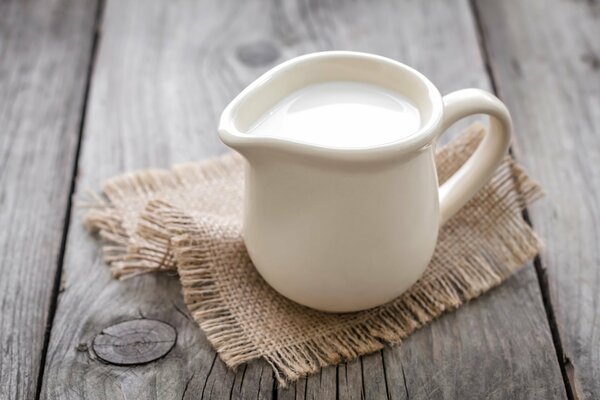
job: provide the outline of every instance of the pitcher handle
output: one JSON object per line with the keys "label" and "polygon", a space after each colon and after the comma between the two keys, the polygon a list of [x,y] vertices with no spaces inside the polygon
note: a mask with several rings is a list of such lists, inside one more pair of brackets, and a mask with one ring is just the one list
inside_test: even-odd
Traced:
{"label": "pitcher handle", "polygon": [[489,130],[476,150],[463,166],[446,181],[439,189],[441,224],[445,223],[473,197],[479,189],[486,184],[502,161],[509,147],[512,125],[510,114],[504,103],[491,93],[477,89],[463,89],[451,93],[443,97],[444,113],[441,132],[445,132],[447,128],[460,119],[473,114],[483,113],[490,115]]}

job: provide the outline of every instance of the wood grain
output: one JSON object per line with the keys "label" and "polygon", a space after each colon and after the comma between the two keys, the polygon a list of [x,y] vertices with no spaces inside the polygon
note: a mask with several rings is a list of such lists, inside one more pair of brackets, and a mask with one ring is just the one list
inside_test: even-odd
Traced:
{"label": "wood grain", "polygon": [[94,354],[104,361],[116,365],[135,365],[142,364],[157,360],[167,354],[175,344],[177,336],[175,329],[164,322],[144,318],[121,322],[105,328],[93,339],[93,348]]}
{"label": "wood grain", "polygon": [[551,297],[565,349],[567,374],[571,376],[575,394],[580,399],[600,399],[600,256],[600,167],[600,4],[596,1],[548,1],[534,0],[525,2],[515,1],[479,1],[478,5],[487,38],[491,66],[499,86],[500,93],[512,111],[516,129],[516,155],[542,183],[548,194],[547,200],[529,210],[533,224],[547,244],[540,258],[542,267],[547,269]]}
{"label": "wood grain", "polygon": [[547,323],[539,316],[541,305],[534,269],[530,266],[521,271],[500,287],[492,290],[489,294],[443,317],[429,328],[415,332],[401,347],[391,349],[399,352],[398,358],[404,368],[408,390],[409,399],[555,399],[566,398],[563,384],[554,350],[551,346]]}
{"label": "wood grain", "polygon": [[[281,398],[447,398],[460,393],[464,398],[527,397],[530,385],[547,398],[564,398],[564,390],[533,269],[529,267],[507,285],[419,332],[400,347],[390,348],[344,365],[329,367],[285,389],[275,389],[270,367],[261,360],[229,372],[184,310],[176,277],[148,275],[122,282],[112,280],[100,257],[96,242],[82,230],[78,214],[72,216],[64,264],[65,290],[60,296],[47,359],[42,398],[77,398],[85,394],[97,398],[136,398],[157,399],[238,397]],[[328,49],[363,50],[399,59],[423,71],[445,92],[470,86],[489,87],[468,2],[389,1],[374,3],[331,1],[316,2],[222,1],[107,1],[101,43],[93,79],[83,139],[77,195],[89,188],[98,188],[101,180],[128,170],[208,157],[224,151],[214,132],[221,109],[242,88],[275,63],[306,52]],[[178,331],[177,345],[163,358],[145,365],[121,367],[100,363],[89,349],[90,342],[105,326],[136,318],[163,320]]]}
{"label": "wood grain", "polygon": [[[210,64],[219,45],[217,40],[224,18],[235,10],[233,1],[221,9],[221,2],[108,1],[105,6],[99,49],[91,86],[82,144],[76,198],[84,200],[85,190],[99,188],[102,180],[123,171],[150,166],[166,167],[173,163],[207,157],[226,150],[214,133],[219,111],[243,84],[226,89],[229,83],[221,78],[221,69]],[[98,249],[98,242],[82,228],[81,215],[85,210],[76,210],[71,219],[63,272],[64,290],[59,296],[56,316],[51,336],[41,398],[135,398],[153,399],[220,398],[234,394],[272,397],[273,377],[270,368],[263,364],[232,372],[226,369],[185,310],[177,277],[162,275],[149,275],[121,282],[112,279]],[[166,356],[156,361],[135,367],[108,365],[96,359],[91,349],[93,338],[107,326],[138,318],[156,319],[173,326],[177,332],[177,344]]]}
{"label": "wood grain", "polygon": [[56,287],[55,280],[68,207],[79,134],[79,127],[90,60],[96,8],[95,1],[75,2],[54,0],[50,1],[0,1],[0,305],[0,397],[4,399],[15,398],[34,398]]}

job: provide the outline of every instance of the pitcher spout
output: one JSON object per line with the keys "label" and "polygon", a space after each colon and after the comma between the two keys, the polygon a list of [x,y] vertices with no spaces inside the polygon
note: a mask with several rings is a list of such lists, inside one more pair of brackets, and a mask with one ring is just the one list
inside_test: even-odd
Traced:
{"label": "pitcher spout", "polygon": [[[418,72],[400,63],[386,58],[368,54],[339,51],[308,54],[285,62],[265,73],[235,97],[222,113],[219,126],[219,136],[223,142],[247,158],[253,154],[276,153],[294,154],[301,158],[333,162],[345,161],[352,162],[368,161],[372,162],[396,160],[419,149],[429,145],[439,132],[439,122],[442,118],[442,108],[441,96],[433,84]],[[421,123],[408,135],[402,136],[395,140],[358,147],[331,146],[323,143],[318,144],[276,136],[264,136],[253,134],[252,129],[259,120],[290,94],[308,86],[329,81],[352,82],[377,86],[395,92],[402,92],[410,103],[419,109]]]}

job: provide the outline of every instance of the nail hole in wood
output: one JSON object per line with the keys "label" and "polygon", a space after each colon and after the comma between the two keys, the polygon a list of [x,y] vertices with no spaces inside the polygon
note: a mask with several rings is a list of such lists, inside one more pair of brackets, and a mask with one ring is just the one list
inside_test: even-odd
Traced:
{"label": "nail hole in wood", "polygon": [[244,64],[251,67],[259,67],[266,66],[277,60],[280,56],[279,50],[271,43],[267,41],[258,41],[256,42],[238,46],[236,53],[238,60]]}

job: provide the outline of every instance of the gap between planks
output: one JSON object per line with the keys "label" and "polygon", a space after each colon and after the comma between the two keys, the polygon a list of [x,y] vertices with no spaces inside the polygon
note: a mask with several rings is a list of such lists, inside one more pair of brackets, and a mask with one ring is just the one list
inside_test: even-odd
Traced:
{"label": "gap between planks", "polygon": [[[547,271],[543,266],[540,256],[538,254],[533,261],[537,277],[543,304],[551,334],[556,355],[565,388],[566,394],[569,400],[578,400],[574,395],[573,387],[574,383],[567,372],[567,365],[568,361],[565,356],[556,318],[551,299],[547,276]],[[477,33],[477,37],[486,71],[489,77],[491,87],[496,96],[500,97],[501,93],[497,86],[497,82],[492,65],[487,44],[486,34],[479,9],[477,4],[477,0],[469,0],[470,7],[472,11]],[[533,225],[526,207],[522,214],[525,221],[533,228]],[[509,152],[512,158],[516,158],[511,146]]]}
{"label": "gap between planks", "polygon": [[73,162],[69,195],[65,212],[64,217],[63,229],[57,263],[57,268],[55,278],[52,284],[52,295],[50,301],[48,313],[48,324],[44,335],[37,385],[35,395],[35,399],[40,399],[43,382],[43,378],[45,373],[46,361],[54,318],[56,313],[58,298],[62,284],[62,273],[67,240],[70,224],[73,202],[73,197],[75,193],[82,139],[84,129],[89,96],[92,77],[96,60],[98,45],[100,39],[102,18],[105,0],[98,0],[96,5],[92,43],[89,61],[86,72],[86,77],[83,100],[83,104],[80,111],[80,118],[78,128],[78,138],[75,151],[75,156]]}

